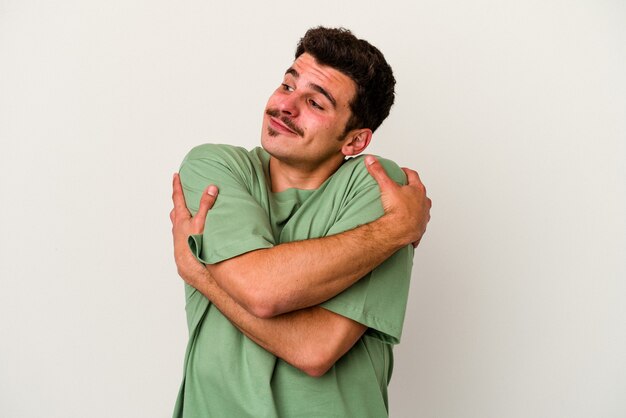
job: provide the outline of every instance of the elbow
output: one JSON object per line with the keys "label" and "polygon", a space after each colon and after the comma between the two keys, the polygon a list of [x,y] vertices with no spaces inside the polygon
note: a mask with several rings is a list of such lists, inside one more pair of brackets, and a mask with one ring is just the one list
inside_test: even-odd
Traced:
{"label": "elbow", "polygon": [[318,365],[312,365],[299,369],[311,377],[316,378],[322,377],[324,375],[329,371],[333,364],[329,365],[324,365],[320,364]]}
{"label": "elbow", "polygon": [[254,316],[260,319],[269,319],[278,316],[274,308],[264,303],[259,304],[255,303],[253,304],[249,304],[245,307],[248,312]]}
{"label": "elbow", "polygon": [[244,297],[242,305],[249,313],[260,319],[269,319],[277,316],[282,313],[279,308],[279,305],[274,295],[258,290],[250,289]]}
{"label": "elbow", "polygon": [[272,318],[280,314],[279,305],[279,297],[273,289],[267,289],[262,278],[252,275],[248,275],[236,270],[224,272],[223,270],[218,270],[216,264],[210,271],[218,284],[235,302],[249,313],[254,316],[261,319],[267,319]]}
{"label": "elbow", "polygon": [[326,374],[334,365],[338,359],[331,352],[326,350],[325,347],[320,347],[315,352],[309,353],[301,363],[295,366],[310,377],[319,378]]}
{"label": "elbow", "polygon": [[349,320],[340,319],[340,324],[330,328],[326,328],[322,334],[319,333],[311,338],[308,343],[301,347],[300,357],[301,363],[296,367],[308,375],[317,378],[324,376],[354,345],[359,338],[361,338],[367,327]]}

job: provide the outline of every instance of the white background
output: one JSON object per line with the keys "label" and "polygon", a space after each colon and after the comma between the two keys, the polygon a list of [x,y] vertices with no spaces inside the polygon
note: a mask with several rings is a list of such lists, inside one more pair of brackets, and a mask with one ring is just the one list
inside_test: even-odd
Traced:
{"label": "white background", "polygon": [[626,417],[626,4],[621,1],[491,1],[487,0],[259,2],[223,1],[0,1],[0,339],[0,417],[170,417],[181,376],[186,335],[183,290],[171,257],[169,212],[171,176],[190,147],[203,142],[224,142],[250,147],[258,145],[263,104],[292,60],[296,42],[309,26],[344,25],[381,48],[396,72],[398,97],[391,115],[375,135],[371,151],[418,170],[434,203],[428,232],[417,252],[403,341],[398,348],[391,389],[391,417],[495,418],[514,417]]}

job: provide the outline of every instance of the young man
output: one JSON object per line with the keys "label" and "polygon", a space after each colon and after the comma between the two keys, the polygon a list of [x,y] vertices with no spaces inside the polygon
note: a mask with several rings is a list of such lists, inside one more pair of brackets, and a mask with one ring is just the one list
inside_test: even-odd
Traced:
{"label": "young man", "polygon": [[382,159],[355,157],[366,149],[374,131],[386,117],[393,102],[395,79],[381,52],[344,29],[310,29],[298,44],[296,59],[266,105],[261,136],[262,147],[251,151],[224,145],[202,145],[190,151],[174,179],[174,208],[171,214],[177,268],[186,283],[187,313],[190,338],[186,353],[184,377],[174,413],[174,417],[387,417],[387,386],[392,370],[392,345],[399,342],[408,291],[413,250],[423,235],[429,218],[430,202],[416,173]]}

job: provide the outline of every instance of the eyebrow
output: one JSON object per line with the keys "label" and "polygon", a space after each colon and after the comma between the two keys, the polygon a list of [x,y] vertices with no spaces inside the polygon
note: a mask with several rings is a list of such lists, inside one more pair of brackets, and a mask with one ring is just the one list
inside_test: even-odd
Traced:
{"label": "eyebrow", "polygon": [[[332,105],[336,109],[336,101],[332,95],[320,85],[313,83],[308,83],[308,87],[320,93],[326,97]],[[284,73],[292,75],[297,80],[300,76],[297,70],[291,67]]]}

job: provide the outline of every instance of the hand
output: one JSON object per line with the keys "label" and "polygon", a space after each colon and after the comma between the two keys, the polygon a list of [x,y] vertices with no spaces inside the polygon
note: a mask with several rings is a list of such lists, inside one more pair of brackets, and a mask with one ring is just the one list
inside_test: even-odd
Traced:
{"label": "hand", "polygon": [[172,231],[174,246],[174,256],[179,275],[189,284],[193,286],[193,280],[198,278],[200,272],[204,273],[205,268],[194,256],[188,246],[188,237],[193,234],[202,234],[206,218],[208,212],[213,206],[217,198],[218,190],[215,185],[209,185],[201,197],[198,211],[193,217],[187,207],[185,201],[179,176],[176,172],[173,179],[173,189],[172,198],[174,207],[170,213],[170,217],[172,224]]}
{"label": "hand", "polygon": [[385,215],[390,217],[394,220],[390,224],[398,227],[401,235],[407,243],[412,243],[413,247],[417,247],[426,229],[427,224],[430,219],[430,210],[432,203],[426,194],[426,189],[416,172],[406,168],[401,168],[407,176],[408,184],[403,186],[399,185],[389,177],[382,166],[375,157],[369,155],[364,158],[369,174],[377,181],[381,191],[381,199]]}

